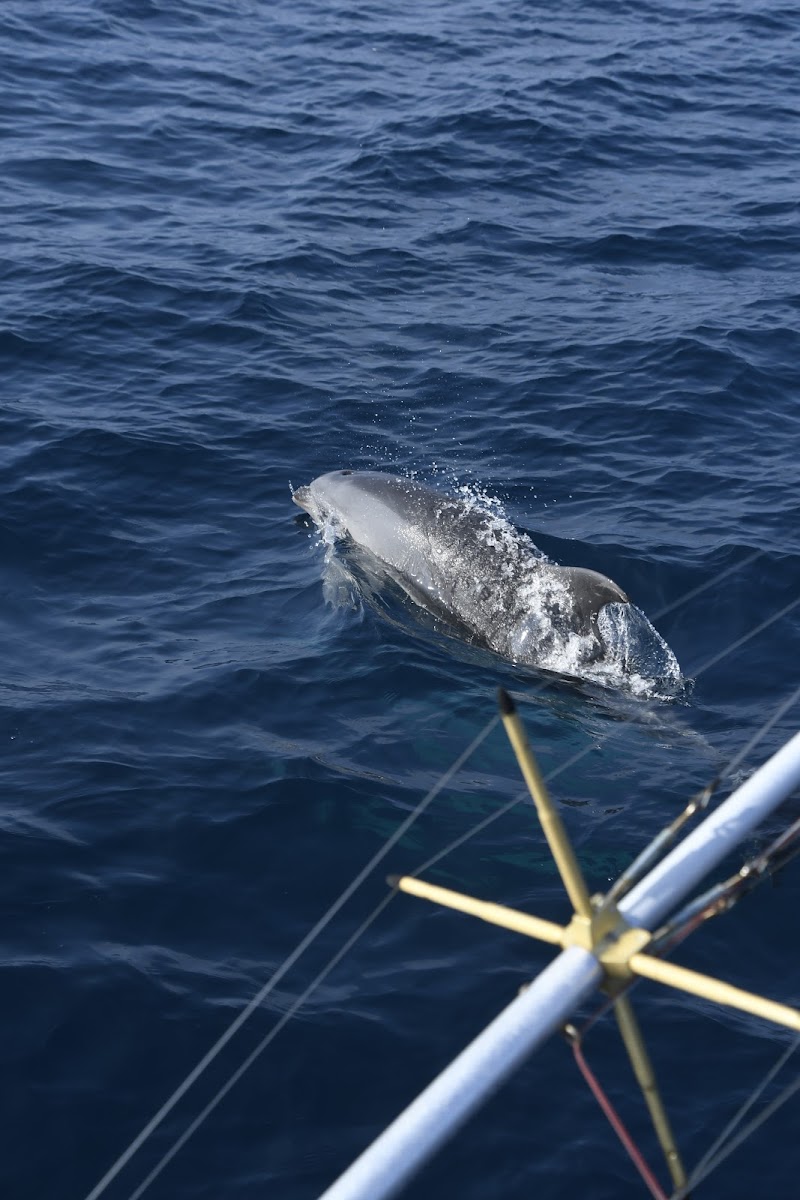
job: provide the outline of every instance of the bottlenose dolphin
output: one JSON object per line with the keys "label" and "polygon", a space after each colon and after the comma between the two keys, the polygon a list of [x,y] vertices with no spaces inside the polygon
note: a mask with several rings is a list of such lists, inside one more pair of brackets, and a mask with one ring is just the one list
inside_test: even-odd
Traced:
{"label": "bottlenose dolphin", "polygon": [[513,662],[556,670],[563,674],[586,675],[586,666],[609,664],[628,675],[641,669],[630,653],[646,634],[647,673],[678,680],[681,674],[671,651],[621,588],[609,578],[593,570],[555,565],[539,553],[529,538],[467,495],[455,497],[412,479],[371,471],[338,470],[321,476],[293,492],[293,499],[321,528],[330,522],[334,535],[344,537],[369,554],[415,603],[464,632],[469,641],[495,651]]}

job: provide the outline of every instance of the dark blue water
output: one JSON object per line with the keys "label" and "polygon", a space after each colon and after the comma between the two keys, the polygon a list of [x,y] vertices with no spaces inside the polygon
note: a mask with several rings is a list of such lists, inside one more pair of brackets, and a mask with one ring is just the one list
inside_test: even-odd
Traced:
{"label": "dark blue water", "polygon": [[[83,1197],[187,1072],[492,714],[497,684],[514,688],[546,770],[593,748],[552,783],[593,887],[600,889],[797,686],[800,608],[735,645],[800,593],[800,334],[800,23],[793,7],[766,2],[339,4],[201,0],[6,0],[0,11],[2,261],[0,265],[3,842],[0,1025],[4,1195]],[[399,897],[150,1188],[152,1197],[313,1197],[551,956],[545,948]],[[677,605],[657,624],[695,684],[683,701],[652,703],[536,677],[360,607],[325,605],[321,550],[291,504],[289,488],[346,465],[484,487],[557,560],[604,570],[649,614]],[[418,1179],[409,1194],[421,1198],[638,1197],[643,1191],[558,1040],[533,1060]],[[776,1029],[651,987],[636,994],[680,1143],[693,1164],[786,1042]],[[797,1003],[797,868],[765,888],[683,946],[677,959]],[[529,808],[518,806],[431,871],[436,880],[561,920],[567,911]],[[127,1197],[236,1065],[269,1030],[385,892],[381,867],[107,1192]],[[410,870],[518,793],[517,769],[498,729],[386,861],[386,870]],[[796,1170],[796,1101],[719,1171],[700,1195],[794,1195]],[[658,1155],[611,1025],[595,1031],[586,1050],[654,1164]],[[744,765],[750,771],[796,728],[796,711],[778,723]]]}

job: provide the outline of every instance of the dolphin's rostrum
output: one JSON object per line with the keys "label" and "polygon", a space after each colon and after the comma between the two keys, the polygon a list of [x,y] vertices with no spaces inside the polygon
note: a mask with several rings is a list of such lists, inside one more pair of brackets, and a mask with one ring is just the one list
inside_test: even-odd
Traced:
{"label": "dolphin's rostrum", "polygon": [[599,572],[577,567],[562,567],[545,560],[529,539],[468,495],[455,497],[412,479],[377,472],[340,470],[325,474],[293,492],[293,500],[321,526],[330,523],[335,534],[349,538],[360,550],[367,551],[414,602],[463,631],[470,641],[493,650],[513,662],[555,670],[565,674],[603,676],[603,667],[629,675],[636,673],[677,682],[681,674],[671,651],[619,586]]}

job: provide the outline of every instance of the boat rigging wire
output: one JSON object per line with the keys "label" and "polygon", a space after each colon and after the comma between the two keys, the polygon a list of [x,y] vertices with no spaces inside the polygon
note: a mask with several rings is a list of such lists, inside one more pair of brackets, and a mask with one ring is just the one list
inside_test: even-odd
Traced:
{"label": "boat rigging wire", "polygon": [[430,789],[419,803],[383,844],[257,993],[242,1010],[114,1163],[87,1195],[85,1200],[96,1200],[118,1174],[230,1040],[328,924],[388,853],[429,806],[435,797],[458,771],[499,722],[499,715],[494,715]]}
{"label": "boat rigging wire", "polygon": [[[97,1200],[257,1008],[344,906],[360,886],[418,819],[497,725],[499,717],[495,714],[376,852],[262,987],[241,1011],[85,1197],[85,1200]],[[132,1195],[130,1200],[137,1200],[149,1184],[192,1135],[207,1116],[328,974],[338,963],[394,897],[391,891],[374,909],[273,1029],[219,1090],[199,1115],[170,1148]],[[528,796],[526,792],[494,812],[417,869],[416,874],[441,859],[509,811]],[[800,596],[709,660],[695,672],[695,677],[714,665],[800,604]],[[660,616],[709,589],[720,580],[753,561],[762,552],[756,551],[742,562],[733,565],[661,610]],[[547,781],[559,775],[594,749],[594,742],[548,774]],[[626,722],[602,739],[603,744],[625,728],[630,722]],[[534,694],[544,691],[551,684],[546,680]]]}
{"label": "boat rigging wire", "polygon": [[800,1045],[800,1035],[794,1039],[756,1087],[691,1173],[685,1186],[674,1193],[670,1200],[685,1200],[693,1188],[708,1176],[800,1089],[800,1075],[789,1084],[755,1117],[734,1137],[730,1137],[759,1097]]}
{"label": "boat rigging wire", "polygon": [[[671,952],[705,920],[728,910],[749,890],[784,867],[800,850],[800,818],[763,850],[751,859],[732,877],[687,906],[670,924],[654,934],[649,950],[659,957]],[[692,1190],[710,1174],[772,1115],[800,1089],[800,1078],[787,1085],[774,1101],[733,1138],[735,1133],[750,1110],[800,1045],[800,1036],[796,1036],[755,1087],[688,1176],[686,1184],[671,1195],[670,1200],[686,1200]],[[624,1137],[608,1109],[614,1110],[607,1097],[601,1098],[602,1086],[587,1075],[588,1067],[577,1056],[576,1045],[581,1044],[590,1030],[610,1011],[621,994],[626,994],[641,981],[633,977],[620,991],[606,998],[578,1029],[567,1025],[564,1031],[589,1086],[652,1193],[650,1182],[643,1174],[637,1153],[632,1152],[629,1144],[630,1136]],[[792,705],[784,701],[750,743],[750,748]],[[725,891],[738,883],[742,889],[729,899],[725,899]],[[728,774],[742,757],[737,754],[723,775]],[[800,694],[798,688],[788,699],[794,703]]]}
{"label": "boat rigging wire", "polygon": [[[687,1200],[694,1188],[705,1179],[800,1089],[800,1076],[785,1087],[771,1103],[734,1137],[735,1132],[754,1105],[800,1046],[800,1034],[789,1043],[777,1060],[767,1071],[688,1176],[685,1185],[672,1193],[668,1200]],[[619,995],[626,994],[641,981],[634,978],[619,992],[604,999],[595,1012],[589,1015],[579,1029],[571,1025],[565,1026],[563,1031],[575,1054],[576,1043],[581,1045],[587,1034],[612,1008]],[[576,1056],[576,1060],[594,1095],[641,1174],[638,1163],[608,1112],[596,1089],[586,1076],[583,1066]],[[601,1085],[596,1081],[599,1090]]]}
{"label": "boat rigging wire", "polygon": [[128,1200],[137,1200],[167,1165],[232,1088],[292,1018],[316,989],[335,968],[394,898],[396,894],[395,890],[388,892],[315,977],[302,993],[298,996],[276,1024],[224,1083],[201,1111],[171,1146],[130,1196]]}
{"label": "boat rigging wire", "polygon": [[[694,1188],[704,1180],[800,1089],[800,1075],[783,1089],[766,1108],[734,1137],[735,1133],[750,1110],[800,1046],[800,1034],[794,1038],[757,1084],[690,1173],[684,1186],[672,1192],[668,1200],[687,1200]],[[604,999],[595,1012],[589,1015],[579,1029],[570,1024],[564,1027],[563,1032],[572,1049],[581,1072],[603,1111],[652,1193],[656,1195],[641,1166],[644,1161],[607,1096],[583,1057],[579,1055],[576,1048],[581,1046],[587,1034],[613,1007],[620,994],[626,994],[641,981],[634,978],[626,984],[622,990]],[[658,1193],[663,1197],[659,1186]]]}
{"label": "boat rigging wire", "polygon": [[724,774],[730,777],[739,766],[747,757],[755,746],[766,734],[793,706],[800,698],[800,685],[776,710],[764,725],[760,727],[743,748],[732,759],[725,770]]}
{"label": "boat rigging wire", "polygon": [[728,911],[742,898],[768,877],[773,877],[789,863],[800,851],[800,817],[762,850],[746,862],[735,874],[704,892],[675,914],[668,923],[654,933],[649,952],[663,955],[669,952],[705,921]]}
{"label": "boat rigging wire", "polygon": [[665,615],[682,606],[687,602],[719,583],[734,572],[752,564],[762,553],[760,549],[754,551],[740,562],[734,564],[715,575],[711,579],[684,593],[674,601],[662,607],[653,614],[652,620],[658,620]]}
{"label": "boat rigging wire", "polygon": [[727,647],[713,656],[694,672],[695,677],[699,676],[764,630],[788,613],[800,603],[800,597],[797,597],[781,609]]}
{"label": "boat rigging wire", "polygon": [[[621,874],[604,897],[603,908],[615,904],[659,861],[686,824],[700,812],[704,812],[717,789],[726,778],[731,778],[735,770],[778,720],[787,713],[800,697],[800,685],[773,714],[771,718],[755,732],[743,749],[739,751],[722,771],[694,796],[674,820],[663,829]],[[679,919],[673,918],[672,925],[678,925]],[[654,935],[655,942],[659,935]]]}
{"label": "boat rigging wire", "polygon": [[576,1062],[586,1083],[640,1175],[655,1200],[668,1200],[654,1175],[599,1081],[586,1060],[582,1048],[582,1036],[574,1026],[568,1023],[563,1031],[567,1041],[571,1047]]}

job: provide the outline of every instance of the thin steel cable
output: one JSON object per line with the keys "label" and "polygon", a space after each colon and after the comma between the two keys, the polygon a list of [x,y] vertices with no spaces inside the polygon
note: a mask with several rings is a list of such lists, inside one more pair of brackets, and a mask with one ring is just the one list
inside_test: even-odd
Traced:
{"label": "thin steel cable", "polygon": [[713,656],[694,672],[695,678],[703,673],[734,651],[792,610],[800,603],[800,595],[792,601],[752,630],[738,639],[724,650]]}
{"label": "thin steel cable", "polygon": [[730,762],[721,777],[729,777],[769,730],[783,717],[800,698],[800,686],[799,686],[776,711],[770,719],[759,729],[742,750],[738,752]]}
{"label": "thin steel cable", "polygon": [[715,885],[691,901],[675,914],[668,923],[654,933],[648,951],[662,957],[672,953],[673,949],[704,922],[728,912],[747,895],[768,878],[773,877],[800,853],[800,818],[789,826],[763,850],[746,862],[735,874]]}
{"label": "thin steel cable", "polygon": [[[732,776],[734,771],[770,730],[792,707],[800,697],[800,685],[780,704],[772,715],[756,731],[742,750],[738,751],[710,784],[699,794],[700,802],[696,796],[678,817],[660,833],[640,855],[633,865],[647,858],[648,867],[633,874],[633,868],[629,868],[616,882],[606,897],[618,902],[620,894],[620,882],[630,871],[631,875],[626,892],[647,870],[651,870],[657,860],[648,857],[652,847],[659,843],[659,859],[666,853],[679,834],[683,832],[688,821],[705,812],[710,798],[722,782]],[[693,913],[693,906],[699,903],[699,897],[670,919],[669,923],[654,935],[654,942],[651,946],[651,953],[655,948],[655,940],[664,947],[664,952],[675,944],[671,939],[667,931],[672,928],[682,928],[681,915],[688,910]],[[708,916],[716,913],[701,914],[698,922],[690,917],[688,927],[691,931]],[[704,895],[711,897],[714,889]],[[666,833],[670,835],[669,840],[665,840]],[[666,941],[662,943],[662,931]]]}
{"label": "thin steel cable", "polygon": [[752,868],[756,878],[755,886],[770,877],[774,878],[778,872],[783,870],[800,852],[800,818],[793,823],[760,854],[749,864]]}
{"label": "thin steel cable", "polygon": [[386,894],[357,929],[346,941],[293,1003],[277,1023],[218,1090],[206,1105],[179,1137],[163,1155],[155,1166],[130,1196],[128,1200],[137,1200],[161,1172],[267,1047],[271,1043],[309,997],[353,947],[398,893],[394,890]]}
{"label": "thin steel cable", "polygon": [[248,1019],[377,866],[425,811],[436,796],[466,762],[499,722],[499,716],[495,714],[392,834],[355,877],[258,992],[236,1017],[227,1028],[86,1196],[86,1200],[96,1200],[103,1192]]}
{"label": "thin steel cable", "polygon": [[750,1095],[724,1128],[692,1171],[685,1187],[673,1199],[678,1200],[707,1174],[717,1160],[716,1156],[742,1122],[749,1111],[800,1045],[800,1035],[792,1040],[773,1066],[769,1069]]}
{"label": "thin steel cable", "polygon": [[652,620],[658,620],[663,616],[681,606],[689,600],[693,599],[735,572],[749,565],[764,552],[760,549],[753,552],[743,560],[733,564],[716,575],[710,580],[683,594],[676,600],[663,607],[653,614]]}
{"label": "thin steel cable", "polygon": [[707,1162],[702,1174],[695,1170],[684,1188],[675,1194],[670,1200],[684,1200],[692,1189],[705,1179],[762,1125],[767,1121],[800,1090],[800,1074],[796,1079],[786,1086],[771,1103],[764,1108],[751,1122],[742,1129],[738,1135],[726,1144],[713,1160]]}
{"label": "thin steel cable", "polygon": [[[412,871],[408,874],[415,876],[427,870],[449,854],[519,805],[530,798],[530,793],[526,790],[521,790],[518,794],[499,809],[495,810]],[[555,768],[545,776],[545,782],[549,782],[583,758],[595,748],[595,743],[592,743]],[[627,721],[604,736],[601,742],[602,746],[627,729]]]}
{"label": "thin steel cable", "polygon": [[568,1036],[576,1063],[585,1081],[602,1111],[652,1196],[656,1200],[668,1200],[644,1157],[583,1054],[580,1036],[576,1032],[575,1038]]}
{"label": "thin steel cable", "polygon": [[692,1178],[695,1185],[710,1174],[714,1170],[755,1132],[759,1127],[765,1123],[786,1103],[800,1090],[800,1074],[794,1081],[786,1086],[783,1090],[762,1112],[743,1128],[737,1136],[729,1142],[713,1161],[708,1163],[703,1174]]}
{"label": "thin steel cable", "polygon": [[[280,1020],[214,1095],[205,1107],[164,1154],[134,1192],[130,1193],[129,1200],[138,1200],[149,1186],[181,1149],[210,1114],[316,989],[345,956],[381,913],[397,895],[397,890],[393,889],[379,903],[356,931],[327,963],[299,997],[293,1003]],[[458,769],[454,763],[451,771]],[[565,763],[563,770],[571,764]]]}

